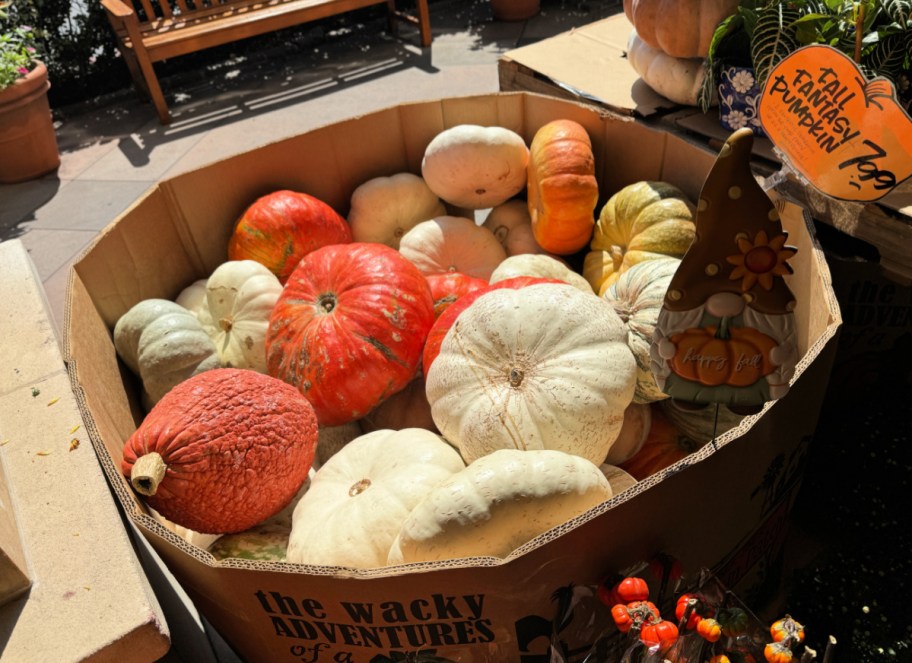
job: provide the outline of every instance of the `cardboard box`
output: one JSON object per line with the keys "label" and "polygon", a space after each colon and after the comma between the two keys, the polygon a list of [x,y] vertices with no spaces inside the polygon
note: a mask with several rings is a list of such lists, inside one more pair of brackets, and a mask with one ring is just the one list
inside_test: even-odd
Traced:
{"label": "cardboard box", "polygon": [[[695,198],[716,155],[673,136],[590,106],[523,92],[406,104],[331,125],[162,181],[106,229],[75,265],[69,286],[66,343],[68,367],[101,461],[128,517],[142,530],[211,623],[249,661],[327,660],[384,661],[405,651],[432,650],[445,659],[463,661],[548,660],[552,591],[569,583],[584,586],[663,551],[678,558],[687,570],[714,566],[733,589],[764,556],[773,554],[778,532],[798,484],[807,443],[812,436],[830,368],[835,335],[841,321],[824,259],[814,240],[809,219],[795,206],[784,202],[779,210],[791,242],[798,247],[789,284],[800,303],[796,313],[801,358],[789,395],[754,416],[683,461],[528,544],[505,560],[483,558],[367,571],[233,560],[218,563],[207,553],[185,543],[149,517],[120,473],[121,447],[140,421],[136,385],[116,357],[110,333],[118,317],[143,298],[174,298],[185,285],[208,274],[226,258],[226,244],[236,218],[259,194],[285,187],[315,194],[345,215],[353,188],[373,177],[403,171],[419,172],[425,146],[441,130],[462,123],[506,126],[530,141],[538,127],[555,118],[570,118],[582,124],[591,135],[603,200],[623,185],[648,178],[673,181]],[[714,504],[712,523],[693,506]]]}

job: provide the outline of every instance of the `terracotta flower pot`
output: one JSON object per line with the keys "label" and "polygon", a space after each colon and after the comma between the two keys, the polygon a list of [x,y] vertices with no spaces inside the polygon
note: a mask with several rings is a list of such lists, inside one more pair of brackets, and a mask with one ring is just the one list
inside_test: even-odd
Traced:
{"label": "terracotta flower pot", "polygon": [[534,16],[540,12],[540,0],[491,0],[492,11],[495,19],[503,21],[518,21],[525,20]]}
{"label": "terracotta flower pot", "polygon": [[39,63],[32,71],[9,87],[0,90],[0,170],[0,183],[9,184],[33,179],[56,170],[61,162],[47,94],[50,85],[46,67],[43,63]]}

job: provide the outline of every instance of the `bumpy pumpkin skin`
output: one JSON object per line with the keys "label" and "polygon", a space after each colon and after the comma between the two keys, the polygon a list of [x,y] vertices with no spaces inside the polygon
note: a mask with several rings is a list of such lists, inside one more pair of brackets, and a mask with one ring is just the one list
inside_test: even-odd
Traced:
{"label": "bumpy pumpkin skin", "polygon": [[537,131],[531,142],[527,192],[530,217],[535,240],[545,251],[561,255],[572,254],[585,247],[592,235],[595,220],[594,211],[598,201],[598,185],[595,176],[595,162],[590,139],[584,127],[572,120],[560,119],[547,123]]}
{"label": "bumpy pumpkin skin", "polygon": [[673,185],[657,181],[642,181],[626,186],[611,196],[601,210],[590,245],[590,251],[584,259],[583,275],[600,296],[619,278],[620,274],[639,262],[670,256],[680,258],[686,253],[695,236],[694,214],[696,210],[682,191]]}
{"label": "bumpy pumpkin skin", "polygon": [[321,426],[337,426],[361,418],[387,397],[405,387],[415,375],[426,336],[434,319],[433,302],[427,280],[416,267],[398,252],[382,244],[353,243],[323,247],[307,255],[289,279],[272,313],[266,339],[268,373],[296,386],[314,406]]}
{"label": "bumpy pumpkin skin", "polygon": [[266,195],[256,200],[242,215],[236,223],[228,244],[228,256],[230,260],[254,259],[271,270],[284,284],[303,256],[322,246],[352,242],[352,233],[348,222],[324,202],[308,194],[285,190],[281,190]]}
{"label": "bumpy pumpkin skin", "polygon": [[637,31],[650,46],[677,58],[705,58],[708,53],[711,38],[717,24],[734,13],[738,5],[738,0],[624,0],[623,7],[626,15]]}
{"label": "bumpy pumpkin skin", "polygon": [[[188,379],[175,387],[159,401],[127,441],[123,453],[122,472],[140,492],[155,491],[144,498],[150,506],[172,522],[197,532],[212,534],[244,531],[282,510],[296,495],[306,479],[313,460],[318,436],[316,415],[307,400],[293,387],[273,378],[250,370],[225,368],[211,370]],[[159,455],[166,468],[159,484],[146,480],[136,472],[137,462],[147,460],[152,453]]]}
{"label": "bumpy pumpkin skin", "polygon": [[626,345],[623,324],[609,305],[595,296],[563,283],[532,285],[517,289],[504,288],[485,292],[460,314],[440,345],[440,352],[427,373],[427,393],[435,423],[444,437],[457,447],[468,464],[500,448],[553,449],[583,457],[595,465],[602,464],[621,429],[624,411],[633,398],[636,376],[635,360]]}

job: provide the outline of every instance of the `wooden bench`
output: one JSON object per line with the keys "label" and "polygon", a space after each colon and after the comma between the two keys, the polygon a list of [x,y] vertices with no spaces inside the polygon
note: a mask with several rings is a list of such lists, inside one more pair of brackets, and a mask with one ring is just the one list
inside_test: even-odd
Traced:
{"label": "wooden bench", "polygon": [[398,10],[395,0],[101,0],[118,41],[118,46],[136,86],[142,95],[151,99],[163,124],[168,124],[172,119],[152,63],[262,34],[378,4],[386,4],[390,29],[395,34],[399,20],[418,25],[421,47],[431,46],[431,34],[427,0],[416,0],[417,16]]}

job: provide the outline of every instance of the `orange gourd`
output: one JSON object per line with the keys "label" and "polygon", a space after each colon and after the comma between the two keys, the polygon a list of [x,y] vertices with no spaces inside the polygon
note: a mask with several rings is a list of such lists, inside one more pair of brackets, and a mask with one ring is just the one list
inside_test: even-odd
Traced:
{"label": "orange gourd", "polygon": [[535,241],[546,251],[560,255],[569,255],[585,247],[591,239],[595,222],[594,211],[598,201],[598,185],[595,176],[595,162],[590,138],[584,127],[575,121],[560,119],[545,124],[536,133],[531,142],[527,190],[529,210]]}
{"label": "orange gourd", "polygon": [[658,407],[652,406],[652,421],[649,433],[641,449],[631,458],[618,466],[640,481],[688,456],[702,446],[679,432],[669,421]]}

